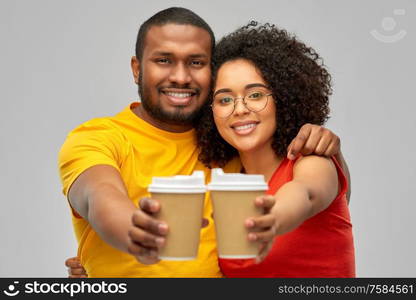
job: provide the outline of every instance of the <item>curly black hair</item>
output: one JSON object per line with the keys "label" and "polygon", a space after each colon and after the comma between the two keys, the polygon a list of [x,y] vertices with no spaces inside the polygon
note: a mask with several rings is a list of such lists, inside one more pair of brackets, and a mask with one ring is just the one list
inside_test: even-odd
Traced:
{"label": "curly black hair", "polygon": [[[224,37],[219,41],[214,50],[212,80],[214,86],[217,73],[222,64],[237,59],[245,59],[251,61],[261,73],[265,81],[271,89],[277,107],[276,114],[277,126],[272,144],[272,148],[278,156],[286,156],[288,145],[297,134],[303,124],[309,123],[320,125],[324,124],[329,118],[329,96],[332,92],[331,85],[331,77],[324,65],[322,59],[315,50],[309,47],[288,32],[268,23],[262,25],[252,20],[247,25]],[[212,97],[211,93],[211,101],[207,101],[201,112],[201,118],[196,125],[197,137],[197,143],[200,153],[198,159],[208,167],[218,166],[222,167],[234,157],[238,155],[238,151],[223,139],[216,128],[211,107]]]}

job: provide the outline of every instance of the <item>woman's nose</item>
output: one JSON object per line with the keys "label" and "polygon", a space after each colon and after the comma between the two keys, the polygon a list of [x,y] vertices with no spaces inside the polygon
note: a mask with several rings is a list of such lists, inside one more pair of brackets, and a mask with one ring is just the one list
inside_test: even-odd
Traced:
{"label": "woman's nose", "polygon": [[234,110],[234,114],[240,115],[241,114],[246,114],[250,112],[247,108],[243,98],[241,97],[239,97],[234,99],[234,106],[235,104]]}

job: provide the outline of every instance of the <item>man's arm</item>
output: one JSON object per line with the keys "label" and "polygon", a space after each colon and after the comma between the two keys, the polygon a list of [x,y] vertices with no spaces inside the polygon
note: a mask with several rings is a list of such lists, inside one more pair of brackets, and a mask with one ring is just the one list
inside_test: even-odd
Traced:
{"label": "man's arm", "polygon": [[102,239],[114,247],[122,251],[127,252],[128,246],[128,231],[131,226],[131,217],[136,208],[129,199],[122,180],[117,170],[113,167],[105,165],[98,165],[90,168],[83,172],[75,181],[69,190],[68,197],[70,204],[77,213],[89,222]]}
{"label": "man's arm", "polygon": [[306,124],[302,126],[297,135],[292,141],[288,147],[287,156],[289,159],[293,159],[300,153],[303,155],[308,155],[313,154],[328,157],[334,156],[340,164],[348,180],[347,201],[350,202],[351,186],[350,174],[348,166],[341,152],[340,138],[328,129],[318,125],[310,124]]}
{"label": "man's arm", "polygon": [[81,216],[88,221],[101,238],[110,245],[122,251],[132,254],[142,263],[154,263],[158,261],[157,256],[157,251],[150,252],[163,245],[164,239],[151,233],[158,230],[160,235],[166,234],[167,228],[162,228],[160,233],[160,223],[140,209],[137,209],[129,198],[122,179],[118,171],[114,167],[106,165],[98,165],[90,168],[85,171],[75,180],[70,189],[68,195],[69,201],[74,210]]}

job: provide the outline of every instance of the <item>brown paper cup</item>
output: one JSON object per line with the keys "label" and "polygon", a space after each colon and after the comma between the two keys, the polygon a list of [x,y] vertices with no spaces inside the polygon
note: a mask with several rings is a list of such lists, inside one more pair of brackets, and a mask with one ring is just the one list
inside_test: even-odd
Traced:
{"label": "brown paper cup", "polygon": [[264,194],[264,190],[260,191],[217,191],[211,190],[211,198],[213,202],[215,230],[216,228],[217,245],[220,258],[232,258],[236,259],[253,258],[258,255],[258,242],[252,242],[248,240],[248,230],[244,224],[245,220],[250,217],[254,217],[262,215],[262,210],[255,206],[254,201],[256,197]]}
{"label": "brown paper cup", "polygon": [[169,225],[169,231],[166,237],[166,241],[165,245],[159,252],[159,258],[163,260],[192,260],[197,257],[200,238],[201,223],[203,215],[204,193],[152,193],[152,198],[159,200],[161,205],[161,210],[155,217],[164,221]]}

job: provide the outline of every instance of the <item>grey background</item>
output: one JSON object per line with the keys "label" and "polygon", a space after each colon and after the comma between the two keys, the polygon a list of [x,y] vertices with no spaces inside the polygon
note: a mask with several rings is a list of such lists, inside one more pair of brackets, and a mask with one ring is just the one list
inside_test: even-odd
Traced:
{"label": "grey background", "polygon": [[[177,5],[192,9],[209,22],[218,38],[252,19],[274,23],[294,33],[321,54],[334,79],[334,94],[331,101],[332,117],[327,126],[341,137],[343,151],[350,167],[353,180],[350,206],[355,236],[357,275],[361,277],[416,277],[415,213],[416,209],[415,192],[416,159],[414,154],[416,122],[414,116],[416,109],[414,93],[415,83],[416,1],[260,1],[139,1],[1,1],[0,6],[0,111],[0,186],[1,198],[0,221],[0,277],[66,277],[65,258],[76,255],[76,243],[72,229],[68,206],[62,193],[57,168],[57,153],[68,132],[82,122],[94,117],[113,115],[137,98],[136,87],[131,76],[129,64],[132,55],[138,26],[158,10]],[[403,29],[408,33],[402,40],[389,44],[376,40],[369,32],[374,29],[385,35],[393,35]],[[393,29],[392,22],[383,29],[382,20],[386,17],[393,17],[397,26]],[[405,15],[394,15],[393,9],[405,9]]]}

